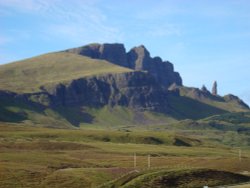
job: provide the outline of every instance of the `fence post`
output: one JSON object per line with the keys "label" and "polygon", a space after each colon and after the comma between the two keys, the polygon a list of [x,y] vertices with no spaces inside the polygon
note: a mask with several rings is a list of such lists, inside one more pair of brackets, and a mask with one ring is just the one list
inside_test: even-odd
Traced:
{"label": "fence post", "polygon": [[136,168],[137,164],[135,163],[137,163],[136,159],[137,161],[136,157],[136,153],[134,153],[134,168]]}
{"label": "fence post", "polygon": [[150,162],[151,158],[150,160],[150,155],[148,155],[148,168],[152,167],[151,166],[151,160]]}
{"label": "fence post", "polygon": [[242,159],[242,152],[240,148],[239,150],[239,159],[240,163]]}

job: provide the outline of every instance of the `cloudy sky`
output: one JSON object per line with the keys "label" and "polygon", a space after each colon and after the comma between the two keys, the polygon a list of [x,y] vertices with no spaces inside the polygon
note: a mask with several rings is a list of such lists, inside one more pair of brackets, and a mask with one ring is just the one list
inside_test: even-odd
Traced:
{"label": "cloudy sky", "polygon": [[171,61],[174,65],[176,71],[180,72],[185,85],[189,86],[200,87],[204,84],[210,89],[214,80],[218,81],[218,90],[221,95],[232,93],[239,96],[250,104],[250,73],[250,0],[156,0],[136,0],[130,1],[112,0],[0,0],[0,64],[22,59],[48,52],[62,50],[68,48],[80,46],[94,42],[105,43],[123,42],[128,50],[143,43],[153,56],[160,56],[165,60]]}

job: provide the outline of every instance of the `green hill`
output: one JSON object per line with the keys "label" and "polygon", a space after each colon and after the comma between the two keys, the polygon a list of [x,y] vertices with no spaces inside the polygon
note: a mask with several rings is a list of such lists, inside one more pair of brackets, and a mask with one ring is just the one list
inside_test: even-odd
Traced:
{"label": "green hill", "polygon": [[84,77],[102,74],[111,73],[116,73],[129,72],[133,70],[112,64],[104,60],[97,60],[93,59],[83,56],[75,54],[64,52],[58,52],[56,53],[50,53],[31,58],[0,66],[0,90],[7,90],[20,93],[35,92],[40,91],[39,87],[42,86],[53,83],[58,83],[65,82]]}
{"label": "green hill", "polygon": [[208,91],[203,91],[197,88],[191,88],[182,86],[182,80],[179,74],[175,72],[172,64],[167,61],[163,61],[158,57],[151,57],[150,54],[144,46],[136,47],[127,52],[122,44],[96,44],[82,47],[61,52],[50,53],[19,61],[3,65],[0,65],[0,121],[9,122],[23,122],[34,125],[49,127],[58,127],[87,126],[91,125],[116,127],[120,126],[157,125],[176,123],[176,121],[191,119],[197,121],[211,116],[220,115],[231,112],[249,112],[248,106],[236,96],[230,95],[222,97],[217,95],[215,96]]}

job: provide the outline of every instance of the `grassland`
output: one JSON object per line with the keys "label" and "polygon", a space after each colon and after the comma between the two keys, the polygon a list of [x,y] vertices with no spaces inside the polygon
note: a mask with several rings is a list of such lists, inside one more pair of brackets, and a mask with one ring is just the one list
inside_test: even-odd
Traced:
{"label": "grassland", "polygon": [[[239,148],[225,145],[214,141],[215,136],[218,140],[225,133],[213,132],[203,135],[198,131],[179,132],[175,130],[162,131],[147,130],[136,127],[134,128],[102,130],[89,127],[76,130],[38,128],[17,124],[1,124],[0,129],[0,187],[77,187],[102,187],[121,180],[130,172],[134,172],[134,152],[137,156],[137,162],[136,169],[144,178],[149,177],[154,177],[153,174],[164,172],[164,178],[167,173],[181,175],[189,170],[193,173],[200,169],[214,169],[227,172],[242,173],[250,172],[250,151],[248,146],[241,147],[242,157],[240,161],[238,156]],[[133,178],[134,183],[142,185],[144,180]],[[148,169],[148,155],[151,155],[151,169]],[[214,138],[208,139],[213,134]],[[213,181],[210,177],[209,181]],[[133,185],[133,181],[129,182]],[[228,183],[225,178],[225,183]]]}
{"label": "grassland", "polygon": [[54,83],[58,83],[70,81],[79,78],[107,73],[117,73],[128,72],[132,71],[132,70],[112,64],[106,61],[102,60],[96,60],[83,56],[75,54],[64,52],[60,52],[56,53],[51,53],[20,61],[4,65],[0,65],[0,89],[12,91],[20,93],[31,92],[39,91],[40,86],[48,85]]}
{"label": "grassland", "polygon": [[187,169],[183,168],[177,169],[149,169],[146,171],[140,172],[135,170],[119,179],[110,182],[101,187],[106,188],[114,188],[118,187],[129,188],[145,188],[150,187],[157,188],[168,187],[175,188],[173,187],[184,188],[199,188],[205,185],[213,186],[225,184],[231,184],[250,180],[249,177],[244,176],[237,174],[232,173],[223,171],[204,169],[191,168]]}

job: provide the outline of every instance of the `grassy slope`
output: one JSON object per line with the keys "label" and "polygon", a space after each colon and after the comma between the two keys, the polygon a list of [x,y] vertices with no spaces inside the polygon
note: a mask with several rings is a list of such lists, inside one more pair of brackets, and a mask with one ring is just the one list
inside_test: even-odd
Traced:
{"label": "grassy slope", "polygon": [[110,63],[106,61],[100,60],[96,60],[88,58],[83,56],[65,52],[59,52],[57,53],[51,53],[20,61],[4,65],[0,65],[0,89],[4,90],[8,90],[18,92],[30,92],[39,91],[39,87],[43,85],[54,83],[65,82],[75,79],[87,76],[96,75],[106,73],[115,73],[128,72],[132,70],[125,68]]}
{"label": "grassy slope", "polygon": [[[17,122],[15,123],[25,122],[25,124],[37,127],[64,128],[74,128],[72,124],[81,128],[91,128],[106,129],[110,130],[115,129],[124,131],[124,135],[119,135],[112,137],[109,133],[102,137],[97,135],[91,137],[94,139],[104,141],[125,142],[129,140],[135,143],[146,141],[147,143],[162,142],[162,138],[157,136],[156,140],[154,135],[149,135],[145,134],[144,130],[167,131],[182,131],[184,135],[192,135],[192,131],[195,133],[193,138],[201,138],[205,140],[213,140],[217,143],[223,142],[221,143],[233,146],[249,146],[250,144],[249,136],[250,122],[248,113],[239,113],[216,116],[197,121],[189,120],[177,121],[170,117],[167,117],[160,114],[145,112],[134,112],[130,109],[121,107],[110,108],[106,107],[99,109],[90,109],[86,108],[82,109],[76,109],[76,107],[66,108],[54,110],[50,109],[40,109],[26,104],[19,101],[8,101],[6,98],[4,101],[0,101],[5,108],[1,110],[0,118],[2,121]],[[192,140],[180,137],[181,141],[176,137],[176,143],[188,145]],[[131,136],[130,130],[143,131],[140,136],[135,137]],[[137,116],[143,117],[144,121],[136,122]],[[203,134],[204,130],[206,130],[206,134]]]}
{"label": "grassy slope", "polygon": [[0,97],[0,121],[5,122],[21,123],[24,122],[27,124],[37,127],[47,127],[54,128],[52,127],[63,128],[73,128],[71,124],[63,117],[57,112],[47,108],[47,109],[41,107],[33,104],[31,103],[27,103],[17,98],[9,97]]}
{"label": "grassy slope", "polygon": [[211,116],[216,114],[220,114],[228,112],[224,110],[216,107],[210,104],[208,104],[201,102],[197,100],[192,99],[188,97],[182,96],[177,97],[175,96],[169,96],[170,114],[177,119],[192,119],[196,120]]}
{"label": "grassy slope", "polygon": [[[133,153],[137,152],[137,169],[140,171],[147,167],[147,155],[151,153],[151,165],[153,168],[157,167],[171,169],[174,171],[195,168],[205,168],[223,170],[235,172],[250,171],[249,148],[242,148],[242,161],[238,161],[238,149],[217,145],[208,147],[204,145],[190,147],[176,146],[172,145],[175,132],[159,132],[151,131],[137,132],[139,131],[126,132],[107,130],[82,129],[78,130],[49,129],[17,126],[13,124],[0,126],[0,186],[5,188],[14,187],[95,187],[111,180],[118,178],[128,172],[133,170]],[[164,140],[164,144],[148,143],[146,137],[153,137]]]}
{"label": "grassy slope", "polygon": [[177,169],[173,170],[165,169],[160,170],[150,170],[139,173],[128,174],[128,175],[120,179],[115,182],[111,182],[108,186],[108,184],[102,188],[114,188],[118,187],[131,188],[141,188],[152,187],[159,188],[164,187],[187,188],[199,188],[205,186],[203,185],[212,186],[236,183],[242,182],[250,180],[250,177],[245,176],[227,172],[211,170],[207,169]]}

